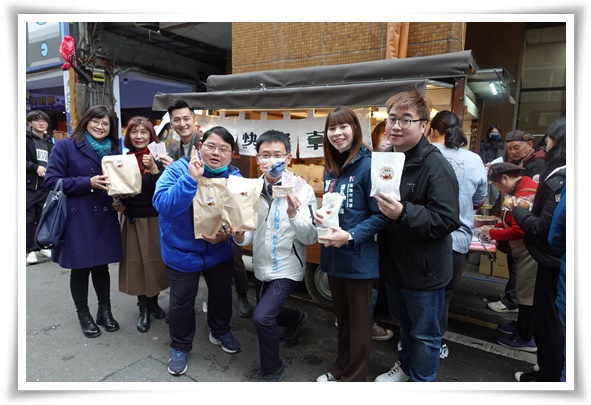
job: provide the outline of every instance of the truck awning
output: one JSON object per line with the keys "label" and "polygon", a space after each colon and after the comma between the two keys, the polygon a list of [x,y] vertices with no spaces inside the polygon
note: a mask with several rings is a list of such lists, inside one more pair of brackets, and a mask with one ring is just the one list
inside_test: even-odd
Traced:
{"label": "truck awning", "polygon": [[193,109],[280,109],[303,108],[333,108],[339,106],[359,107],[384,106],[389,97],[401,91],[409,91],[417,88],[421,94],[425,93],[427,84],[432,81],[453,82],[453,78],[466,77],[478,68],[471,50],[440,55],[399,59],[389,59],[357,63],[282,70],[275,70],[226,75],[211,75],[207,81],[208,92],[156,94],[152,109],[164,111],[174,98],[183,98]]}

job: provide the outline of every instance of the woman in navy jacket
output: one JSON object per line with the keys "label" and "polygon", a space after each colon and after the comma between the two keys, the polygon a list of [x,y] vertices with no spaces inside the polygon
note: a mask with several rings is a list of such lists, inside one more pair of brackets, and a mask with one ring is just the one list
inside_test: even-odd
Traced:
{"label": "woman in navy jacket", "polygon": [[[112,317],[110,299],[110,279],[108,264],[121,261],[123,257],[120,227],[117,214],[112,205],[113,199],[107,194],[108,186],[108,176],[102,174],[101,161],[103,156],[119,153],[118,131],[114,113],[105,106],[97,105],[87,110],[69,139],[60,140],[54,147],[48,163],[45,179],[45,184],[48,189],[55,188],[57,181],[62,178],[63,189],[68,198],[68,214],[63,243],[53,249],[52,260],[62,267],[71,269],[70,288],[82,330],[86,337],[96,337],[102,333],[96,324],[104,326],[107,331],[112,332],[119,329],[119,323]],[[95,323],[90,313],[88,305],[88,286],[90,275],[98,300],[98,311]]]}
{"label": "woman in navy jacket", "polygon": [[[381,214],[375,200],[370,196],[371,186],[371,152],[363,143],[361,126],[355,113],[350,108],[338,107],[327,116],[324,133],[325,181],[324,193],[339,192],[345,197],[339,213],[339,226],[321,247],[321,259],[322,271],[327,273],[339,329],[337,357],[330,371],[318,377],[317,382],[338,381],[366,381],[369,363],[372,318],[370,310],[371,291],[374,280],[379,277],[378,262],[378,246],[374,236],[387,224],[387,218]],[[316,224],[321,224],[322,220],[317,211],[315,218]]]}

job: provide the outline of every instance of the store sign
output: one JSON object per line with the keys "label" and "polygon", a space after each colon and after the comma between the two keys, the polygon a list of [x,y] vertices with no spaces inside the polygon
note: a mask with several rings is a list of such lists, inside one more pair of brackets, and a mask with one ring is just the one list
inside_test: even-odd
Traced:
{"label": "store sign", "polygon": [[61,57],[59,51],[64,35],[67,35],[67,24],[59,22],[27,22],[26,61],[26,69],[27,73],[62,65],[64,61]]}

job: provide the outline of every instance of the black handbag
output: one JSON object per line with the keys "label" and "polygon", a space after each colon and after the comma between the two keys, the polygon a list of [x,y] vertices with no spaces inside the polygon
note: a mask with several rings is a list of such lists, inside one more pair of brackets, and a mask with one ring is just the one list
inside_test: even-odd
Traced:
{"label": "black handbag", "polygon": [[43,206],[41,216],[36,231],[35,236],[37,243],[41,248],[48,249],[58,246],[63,240],[63,236],[67,219],[67,197],[63,190],[62,179],[59,179],[54,190],[50,191]]}

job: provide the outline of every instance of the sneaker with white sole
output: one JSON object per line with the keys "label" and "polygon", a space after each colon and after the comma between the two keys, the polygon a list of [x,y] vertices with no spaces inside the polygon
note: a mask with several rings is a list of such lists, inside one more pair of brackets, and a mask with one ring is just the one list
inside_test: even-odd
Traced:
{"label": "sneaker with white sole", "polygon": [[500,301],[491,302],[487,304],[488,308],[496,312],[503,313],[516,313],[518,312],[518,308],[510,308],[506,306],[503,302],[499,300]]}
{"label": "sneaker with white sole", "polygon": [[406,382],[410,380],[410,376],[405,373],[402,369],[400,361],[397,361],[391,369],[386,373],[380,375],[373,381],[378,382]]}
{"label": "sneaker with white sole", "polygon": [[26,260],[26,264],[34,264],[38,263],[38,259],[36,253],[37,252],[31,251],[27,256]]}
{"label": "sneaker with white sole", "polygon": [[444,359],[448,357],[449,355],[449,349],[446,344],[442,344],[440,348],[440,359]]}
{"label": "sneaker with white sole", "polygon": [[393,332],[392,330],[386,329],[375,323],[372,325],[371,338],[372,340],[377,341],[386,341],[392,338],[393,336]]}
{"label": "sneaker with white sole", "polygon": [[41,249],[40,252],[42,255],[48,258],[51,258],[52,251],[49,249]]}
{"label": "sneaker with white sole", "polygon": [[333,376],[331,372],[329,372],[319,376],[316,380],[316,382],[337,382],[338,380]]}
{"label": "sneaker with white sole", "polygon": [[178,350],[171,348],[171,354],[168,363],[168,372],[172,375],[179,376],[185,373],[187,369],[187,361],[188,353]]}
{"label": "sneaker with white sole", "polygon": [[217,336],[213,336],[211,332],[209,334],[209,339],[212,344],[221,346],[221,347],[224,352],[232,354],[240,351],[241,347],[240,343],[235,339],[230,331],[222,335]]}
{"label": "sneaker with white sole", "polygon": [[497,341],[502,346],[517,350],[533,353],[537,352],[537,347],[535,342],[533,338],[529,341],[524,340],[516,333],[511,336],[498,338]]}

